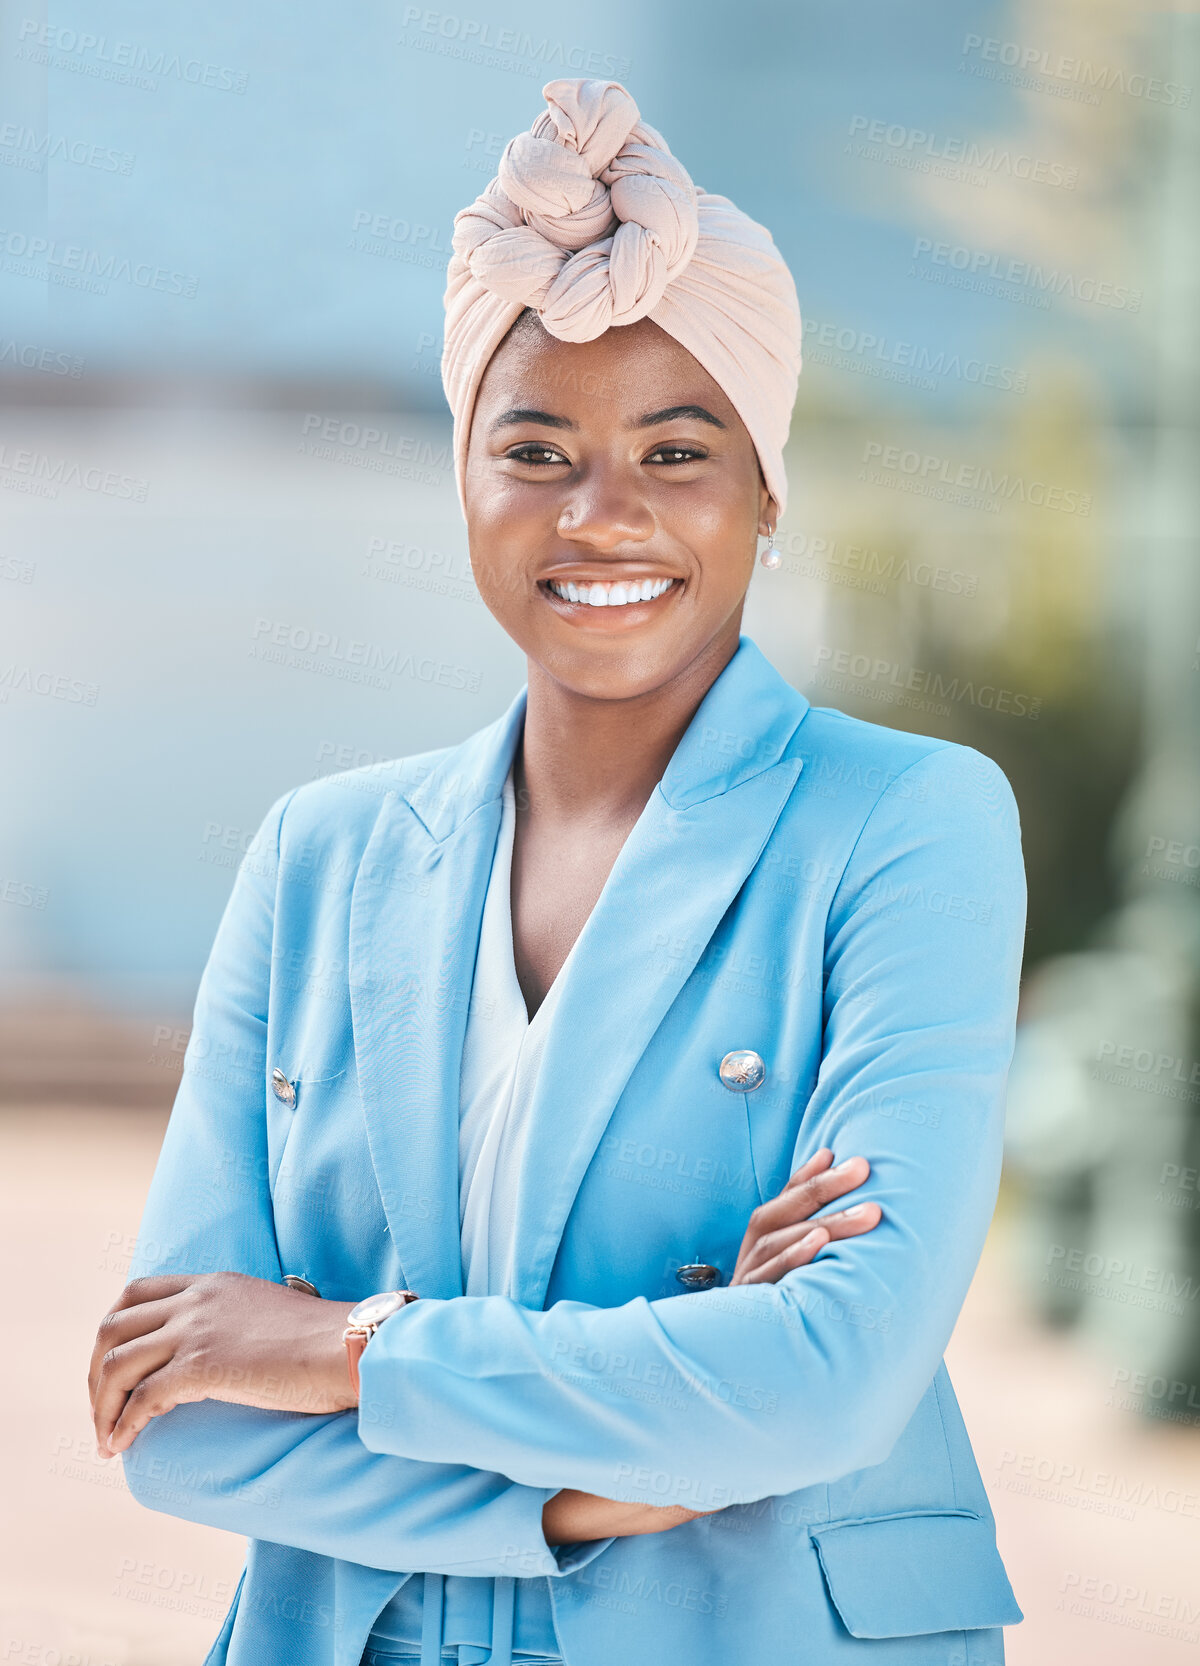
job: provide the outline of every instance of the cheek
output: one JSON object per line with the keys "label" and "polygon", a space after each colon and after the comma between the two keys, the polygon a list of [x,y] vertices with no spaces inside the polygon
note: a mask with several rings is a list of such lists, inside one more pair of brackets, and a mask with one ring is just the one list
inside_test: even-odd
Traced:
{"label": "cheek", "polygon": [[469,485],[466,498],[468,534],[472,544],[481,548],[488,544],[502,545],[528,538],[532,528],[554,527],[558,508],[530,483],[510,477],[484,475],[473,486]]}
{"label": "cheek", "polygon": [[490,612],[499,618],[510,611],[520,590],[520,572],[515,563],[507,560],[504,551],[489,541],[485,553],[472,548],[470,557],[475,583],[481,599]]}
{"label": "cheek", "polygon": [[512,503],[502,503],[489,494],[487,502],[469,505],[468,524],[468,548],[471,567],[480,596],[493,614],[502,615],[524,596],[527,559],[534,547],[529,516],[515,513]]}
{"label": "cheek", "polygon": [[759,497],[756,465],[752,470],[739,453],[713,459],[690,481],[664,474],[659,483],[657,510],[664,522],[671,520],[682,526],[686,524],[696,533],[716,537],[750,528],[751,532],[757,526]]}
{"label": "cheek", "polygon": [[690,548],[708,580],[719,584],[725,582],[731,586],[743,583],[747,569],[753,565],[758,519],[758,500],[739,485],[721,493],[683,494],[663,507],[663,525]]}

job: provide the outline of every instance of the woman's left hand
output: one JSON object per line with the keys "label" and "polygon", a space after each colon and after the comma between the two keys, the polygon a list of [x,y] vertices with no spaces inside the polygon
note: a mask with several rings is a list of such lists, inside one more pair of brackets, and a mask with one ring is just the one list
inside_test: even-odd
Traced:
{"label": "woman's left hand", "polygon": [[89,1390],[99,1454],[103,1459],[125,1450],[150,1419],[184,1402],[215,1399],[272,1409],[314,1413],[340,1412],[355,1407],[342,1335],[352,1303],[328,1301],[261,1279],[231,1272],[147,1277],[131,1281],[99,1328],[89,1370]]}
{"label": "woman's left hand", "polygon": [[833,1167],[833,1152],[825,1146],[791,1176],[777,1196],[759,1205],[751,1214],[730,1285],[760,1282],[776,1283],[790,1271],[810,1263],[827,1242],[865,1234],[879,1224],[883,1212],[876,1202],[858,1202],[839,1212],[813,1219],[818,1209],[864,1184],[871,1169],[865,1157],[855,1156]]}

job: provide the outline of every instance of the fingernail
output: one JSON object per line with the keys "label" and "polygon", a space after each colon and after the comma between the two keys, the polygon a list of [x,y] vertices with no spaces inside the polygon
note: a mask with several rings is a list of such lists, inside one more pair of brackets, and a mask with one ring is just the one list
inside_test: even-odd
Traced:
{"label": "fingernail", "polygon": [[848,1170],[857,1159],[851,1158],[844,1161],[834,1167],[832,1173],[840,1173]]}
{"label": "fingernail", "polygon": [[863,1212],[864,1205],[857,1203],[847,1207],[840,1212],[844,1218],[856,1216]]}

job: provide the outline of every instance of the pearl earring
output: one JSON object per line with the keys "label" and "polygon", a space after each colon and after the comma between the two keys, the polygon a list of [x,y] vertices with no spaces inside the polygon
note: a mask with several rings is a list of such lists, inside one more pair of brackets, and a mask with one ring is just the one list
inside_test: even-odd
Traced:
{"label": "pearl earring", "polygon": [[779,568],[782,562],[782,557],[774,542],[776,532],[772,531],[769,535],[769,541],[767,546],[760,556],[761,565],[768,570],[774,570]]}

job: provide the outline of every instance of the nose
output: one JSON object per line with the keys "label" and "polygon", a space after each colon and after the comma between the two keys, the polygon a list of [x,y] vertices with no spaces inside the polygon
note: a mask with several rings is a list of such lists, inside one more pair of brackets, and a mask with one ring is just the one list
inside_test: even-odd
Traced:
{"label": "nose", "polygon": [[594,468],[578,482],[562,505],[556,529],[564,540],[598,551],[614,550],[624,545],[644,543],[654,535],[654,517],[637,480],[614,468]]}

